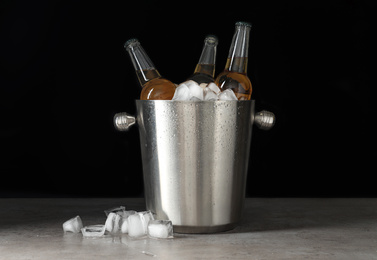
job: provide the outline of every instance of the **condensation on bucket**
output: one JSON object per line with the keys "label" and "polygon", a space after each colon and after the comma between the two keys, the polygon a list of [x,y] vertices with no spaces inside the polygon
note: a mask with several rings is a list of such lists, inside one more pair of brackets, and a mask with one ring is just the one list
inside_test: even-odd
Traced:
{"label": "condensation on bucket", "polygon": [[136,101],[141,145],[145,191],[147,209],[157,214],[157,219],[171,219],[176,231],[199,233],[213,232],[231,228],[240,218],[242,210],[245,192],[245,186],[251,137],[251,116],[254,106],[253,101],[141,101]]}

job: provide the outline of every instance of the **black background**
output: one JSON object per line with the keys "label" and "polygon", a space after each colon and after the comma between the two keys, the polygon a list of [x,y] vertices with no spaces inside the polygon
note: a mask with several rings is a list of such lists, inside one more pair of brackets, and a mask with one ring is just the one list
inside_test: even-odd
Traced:
{"label": "black background", "polygon": [[277,118],[275,127],[267,132],[254,128],[253,133],[246,196],[276,197],[377,197],[374,179],[376,151],[374,120],[374,102],[371,60],[373,1],[216,1],[210,2],[176,1],[174,5],[158,1],[2,1],[0,3],[0,177],[0,197],[40,197],[47,196],[98,197],[143,196],[142,169],[137,126],[125,133],[116,132],[112,123],[113,115],[118,112],[135,113],[134,100],[138,98],[140,91],[132,65],[123,48],[124,41],[132,37],[138,38],[162,75],[177,83],[184,81],[192,72],[199,57],[205,35],[214,34],[219,37],[217,61],[217,74],[224,67],[236,20],[250,21],[253,25],[250,42],[248,74],[253,84],[253,94],[258,110],[266,109],[275,113]]}

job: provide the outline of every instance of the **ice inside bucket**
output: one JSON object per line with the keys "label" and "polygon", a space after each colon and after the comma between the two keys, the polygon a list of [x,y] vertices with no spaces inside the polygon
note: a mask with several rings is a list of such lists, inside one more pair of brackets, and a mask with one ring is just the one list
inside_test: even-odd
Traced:
{"label": "ice inside bucket", "polygon": [[[254,101],[182,101],[160,100],[136,100],[137,109],[136,122],[138,124],[142,157],[146,208],[156,214],[157,219],[168,219],[172,221],[175,232],[188,233],[210,233],[224,231],[234,228],[241,218],[244,200],[252,129],[254,118]],[[122,124],[131,125],[136,121],[128,115],[120,115],[114,119],[119,130]]]}

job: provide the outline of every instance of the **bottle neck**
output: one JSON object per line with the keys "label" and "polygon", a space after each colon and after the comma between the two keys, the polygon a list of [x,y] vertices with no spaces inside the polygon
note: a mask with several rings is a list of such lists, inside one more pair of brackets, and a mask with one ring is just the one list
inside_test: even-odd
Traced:
{"label": "bottle neck", "polygon": [[202,73],[212,76],[210,77],[214,77],[215,73],[215,66],[216,58],[217,46],[218,42],[217,37],[213,36],[207,36],[205,39],[203,49],[197,65],[195,69],[194,73]]}
{"label": "bottle neck", "polygon": [[130,57],[140,83],[143,86],[149,81],[156,78],[160,78],[161,76],[148,56],[145,51],[140,44],[140,42],[135,39],[130,39],[132,40],[127,41],[125,45],[125,47]]}
{"label": "bottle neck", "polygon": [[247,74],[248,54],[249,41],[250,31],[250,24],[240,22],[236,24],[235,32],[232,41],[228,56],[227,62],[225,68],[225,70]]}

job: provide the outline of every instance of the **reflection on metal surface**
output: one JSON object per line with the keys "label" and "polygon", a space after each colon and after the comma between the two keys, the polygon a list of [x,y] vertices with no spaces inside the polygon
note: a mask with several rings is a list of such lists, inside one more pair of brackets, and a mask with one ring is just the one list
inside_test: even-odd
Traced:
{"label": "reflection on metal surface", "polygon": [[264,111],[259,112],[254,115],[254,122],[257,127],[263,130],[267,130],[271,129],[274,125],[276,120],[275,117],[275,115],[271,112],[263,110]]}
{"label": "reflection on metal surface", "polygon": [[124,112],[120,113],[119,113],[114,116],[114,124],[117,130],[121,131],[125,131],[127,130],[136,122],[135,117],[132,116]]}
{"label": "reflection on metal surface", "polygon": [[[254,115],[254,101],[188,101],[136,100],[137,111],[136,120],[139,127],[140,141],[142,157],[145,195],[147,209],[156,214],[158,219],[168,219],[172,221],[175,232],[190,233],[210,233],[224,231],[234,228],[241,217],[245,195],[245,188],[252,131],[252,126],[254,122],[262,129],[268,129],[272,127],[275,120],[273,114],[266,111],[261,112]],[[114,120],[117,128],[123,130],[135,123],[135,118],[121,112]]]}

